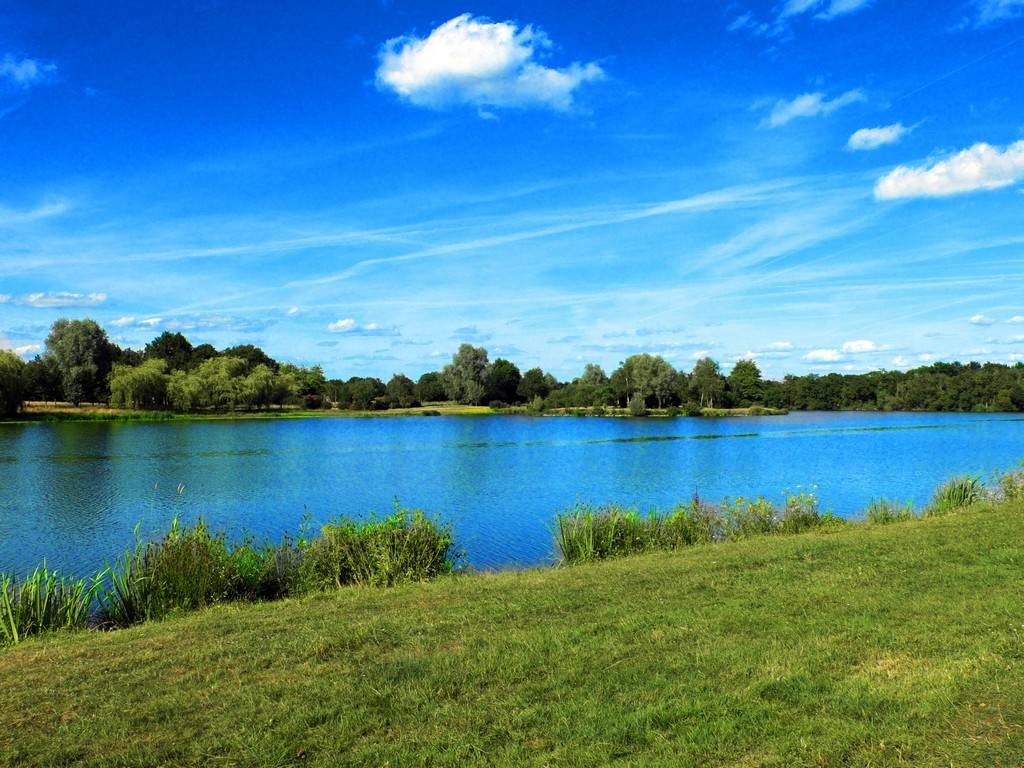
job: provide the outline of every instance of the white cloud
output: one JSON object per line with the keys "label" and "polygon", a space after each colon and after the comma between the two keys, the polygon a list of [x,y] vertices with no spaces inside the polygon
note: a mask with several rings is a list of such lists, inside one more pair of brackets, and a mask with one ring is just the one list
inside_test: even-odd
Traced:
{"label": "white cloud", "polygon": [[993,190],[1009,186],[1024,178],[1024,140],[1020,140],[1003,149],[984,143],[978,143],[946,159],[927,165],[915,167],[901,165],[878,181],[875,188],[875,197],[880,200],[921,197],[939,197],[985,190]]}
{"label": "white cloud", "polygon": [[844,342],[841,349],[843,353],[850,354],[858,354],[878,351],[879,347],[873,341],[867,340],[853,340]]}
{"label": "white cloud", "polygon": [[707,357],[711,354],[711,350],[705,349],[696,350],[690,354],[690,359],[699,360]]}
{"label": "white cloud", "polygon": [[990,326],[997,322],[993,319],[982,314],[975,314],[970,318],[969,322],[974,325]]}
{"label": "white cloud", "polygon": [[815,349],[804,355],[804,360],[811,362],[836,362],[841,359],[841,355],[839,351],[835,349]]}
{"label": "white cloud", "polygon": [[285,312],[289,316],[294,316],[298,315],[301,311],[300,307],[296,306],[292,306]]}
{"label": "white cloud", "polygon": [[20,356],[25,356],[40,351],[42,347],[40,344],[29,344],[13,348],[15,353]]}
{"label": "white cloud", "polygon": [[137,324],[141,326],[152,328],[158,325],[162,322],[162,317],[151,317],[145,319],[139,320]]}
{"label": "white cloud", "polygon": [[786,0],[780,15],[783,18],[791,17],[813,12],[816,18],[828,19],[862,10],[871,4],[872,0]]}
{"label": "white cloud", "polygon": [[891,125],[880,127],[859,129],[851,135],[847,143],[847,148],[853,151],[868,151],[899,142],[911,130],[899,122]]}
{"label": "white cloud", "polygon": [[893,358],[891,362],[895,366],[899,368],[909,367],[909,362],[905,356],[900,355]]}
{"label": "white cloud", "polygon": [[1016,315],[1012,317],[1006,322],[1012,324],[1024,324],[1024,316],[1020,315]]}
{"label": "white cloud", "polygon": [[821,115],[828,115],[846,106],[867,100],[865,94],[859,89],[855,89],[846,92],[833,99],[827,99],[824,93],[820,92],[803,94],[791,100],[780,100],[776,102],[770,115],[765,119],[764,124],[772,128],[783,126],[795,119],[814,117]]}
{"label": "white cloud", "polygon": [[29,58],[17,59],[10,54],[6,54],[0,61],[0,80],[5,80],[21,88],[25,89],[48,81],[55,76],[57,69],[56,65]]}
{"label": "white cloud", "polygon": [[11,298],[12,297],[8,294],[0,294],[0,303],[4,303],[8,302]]}
{"label": "white cloud", "polygon": [[17,303],[39,308],[82,307],[95,306],[106,301],[108,296],[104,293],[91,293],[85,294],[70,292],[40,292],[29,294],[18,299]]}
{"label": "white cloud", "polygon": [[328,324],[327,329],[333,333],[342,333],[354,330],[357,326],[356,321],[351,318],[344,318]]}
{"label": "white cloud", "polygon": [[932,353],[925,353],[918,355],[918,360],[925,363],[932,362],[938,359],[938,356]]}
{"label": "white cloud", "polygon": [[553,47],[545,33],[529,25],[520,28],[513,22],[491,22],[466,13],[450,20],[433,30],[426,38],[403,36],[386,41],[379,54],[378,87],[392,91],[414,105],[438,109],[465,104],[481,107],[542,107],[563,111],[571,109],[575,90],[582,84],[603,78],[603,70],[595,63],[573,63],[563,68],[553,68],[537,63],[536,59]]}
{"label": "white cloud", "polygon": [[793,344],[788,341],[775,341],[758,348],[758,351],[764,352],[777,351],[789,351],[793,349]]}
{"label": "white cloud", "polygon": [[977,0],[978,11],[977,18],[978,25],[985,25],[1013,18],[1024,15],[1024,0]]}
{"label": "white cloud", "polygon": [[135,322],[135,317],[131,316],[124,316],[110,322],[110,325],[117,327],[123,327],[131,324]]}

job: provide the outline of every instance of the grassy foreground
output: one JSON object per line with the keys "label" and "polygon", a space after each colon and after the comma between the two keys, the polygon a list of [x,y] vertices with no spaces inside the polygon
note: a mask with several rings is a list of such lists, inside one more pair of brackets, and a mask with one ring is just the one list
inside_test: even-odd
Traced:
{"label": "grassy foreground", "polygon": [[485,765],[990,766],[1020,765],[1024,756],[1024,507],[1019,501],[885,526],[855,526],[618,559],[568,568],[458,577],[384,590],[356,587],[285,602],[227,605],[115,632],[46,635],[0,652],[0,764],[12,766],[105,765]]}

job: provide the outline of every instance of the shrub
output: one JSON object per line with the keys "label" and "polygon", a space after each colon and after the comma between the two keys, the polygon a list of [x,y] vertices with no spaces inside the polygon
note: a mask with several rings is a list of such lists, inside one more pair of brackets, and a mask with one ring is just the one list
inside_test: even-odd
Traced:
{"label": "shrub", "polygon": [[702,408],[699,403],[693,401],[689,401],[685,404],[684,408],[686,415],[690,417],[698,417],[702,415]]}
{"label": "shrub", "polygon": [[628,410],[631,417],[644,417],[648,415],[648,413],[644,399],[639,396],[635,396],[628,401]]}
{"label": "shrub", "polygon": [[962,476],[950,479],[938,488],[925,512],[926,516],[940,515],[966,507],[981,501],[984,497],[985,489],[977,476]]}
{"label": "shrub", "polygon": [[865,512],[865,518],[870,524],[883,525],[913,519],[915,515],[911,502],[901,503],[880,498],[870,502]]}
{"label": "shrub", "polygon": [[810,493],[802,492],[798,494],[792,494],[787,497],[782,513],[778,520],[778,526],[779,532],[789,534],[798,533],[820,527],[825,520],[831,521],[835,518],[830,514],[827,518],[820,513],[817,497]]}
{"label": "shrub", "polygon": [[734,500],[726,500],[722,505],[722,513],[726,536],[731,540],[737,540],[752,536],[776,533],[780,528],[780,524],[776,516],[776,512],[771,502],[761,497],[750,500],[741,497]]}
{"label": "shrub", "polygon": [[589,410],[589,414],[592,416],[604,416],[607,414],[607,410],[604,406],[600,405],[594,405]]}
{"label": "shrub", "polygon": [[1008,472],[1000,476],[997,481],[997,493],[1001,499],[1009,501],[1024,500],[1024,468]]}
{"label": "shrub", "polygon": [[20,581],[16,577],[0,573],[0,644],[16,644],[28,636],[49,631],[81,628],[86,625],[93,600],[102,583],[100,576],[89,581],[71,579],[49,570],[44,566]]}
{"label": "shrub", "polygon": [[500,410],[508,408],[508,403],[500,400],[493,400],[488,403],[488,407],[494,410]]}
{"label": "shrub", "polygon": [[681,412],[679,407],[675,406],[671,406],[666,409],[666,415],[669,417],[674,418],[679,416]]}

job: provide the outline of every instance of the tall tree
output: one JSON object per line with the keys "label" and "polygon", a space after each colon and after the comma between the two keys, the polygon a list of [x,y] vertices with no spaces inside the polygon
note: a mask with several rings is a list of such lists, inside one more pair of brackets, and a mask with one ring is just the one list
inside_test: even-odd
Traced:
{"label": "tall tree", "polygon": [[417,399],[422,403],[442,401],[446,397],[442,374],[439,372],[427,372],[422,375],[417,382]]}
{"label": "tall tree", "polygon": [[12,416],[20,410],[24,402],[27,386],[26,364],[13,352],[6,350],[0,350],[0,416]]}
{"label": "tall tree", "polygon": [[385,395],[388,401],[389,407],[410,408],[420,404],[416,397],[416,385],[410,378],[401,373],[397,373],[387,382]]}
{"label": "tall tree", "polygon": [[484,386],[486,391],[484,400],[491,401],[500,401],[506,403],[512,403],[516,400],[518,388],[522,378],[520,371],[514,363],[502,358],[498,358],[490,365],[485,374]]}
{"label": "tall tree", "polygon": [[93,320],[75,320],[59,319],[53,325],[46,341],[47,355],[52,356],[60,373],[64,399],[77,406],[82,402],[105,401],[107,397],[106,380],[111,369],[114,351],[104,330]]}
{"label": "tall tree", "polygon": [[764,388],[759,368],[754,360],[741,360],[736,362],[727,379],[728,388],[735,405],[742,407],[748,407],[753,404],[763,402],[764,396]]}
{"label": "tall tree", "polygon": [[193,346],[184,335],[179,332],[165,331],[145,346],[144,355],[146,359],[157,359],[165,362],[169,370],[188,370],[192,365]]}
{"label": "tall tree", "polygon": [[720,402],[725,391],[725,380],[721,373],[717,362],[709,358],[701,358],[695,365],[691,378],[691,388],[695,393],[702,407],[714,407],[716,401]]}
{"label": "tall tree", "polygon": [[538,367],[528,370],[523,376],[517,390],[520,398],[527,403],[531,402],[536,398],[545,398],[550,394],[553,388],[551,379]]}
{"label": "tall tree", "polygon": [[442,379],[446,395],[449,399],[465,404],[479,404],[485,396],[484,378],[488,367],[488,355],[486,349],[468,344],[462,344],[450,363],[442,370]]}

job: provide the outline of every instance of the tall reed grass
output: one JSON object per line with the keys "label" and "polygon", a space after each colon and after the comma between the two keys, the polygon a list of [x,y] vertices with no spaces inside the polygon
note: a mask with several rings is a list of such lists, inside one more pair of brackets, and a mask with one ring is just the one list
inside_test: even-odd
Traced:
{"label": "tall reed grass", "polygon": [[15,644],[29,636],[51,631],[77,629],[86,626],[95,597],[102,587],[102,578],[98,576],[91,580],[68,578],[48,569],[43,565],[22,580],[10,574],[0,574],[0,644]]}

